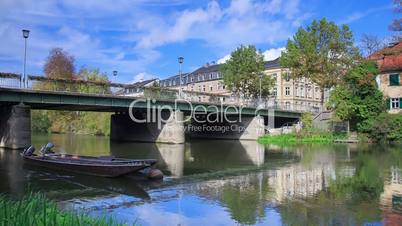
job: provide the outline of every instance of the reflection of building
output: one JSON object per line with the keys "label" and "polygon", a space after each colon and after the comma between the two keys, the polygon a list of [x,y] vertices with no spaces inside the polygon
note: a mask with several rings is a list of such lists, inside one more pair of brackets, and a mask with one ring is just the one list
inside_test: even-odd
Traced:
{"label": "reflection of building", "polygon": [[290,198],[295,196],[306,197],[311,196],[317,193],[323,189],[328,186],[329,179],[335,170],[333,165],[323,165],[315,168],[307,169],[300,165],[295,165],[293,166],[285,167],[275,170],[270,171],[270,174],[268,182],[271,187],[275,190],[275,194],[274,198],[278,201],[282,201],[287,198]]}
{"label": "reflection of building", "polygon": [[402,112],[402,89],[401,76],[400,74],[402,70],[402,42],[398,42],[396,43],[391,43],[388,47],[384,48],[369,56],[369,59],[377,61],[380,70],[380,74],[376,78],[377,83],[380,89],[383,93],[388,99],[388,107],[390,113],[397,113]]}
{"label": "reflection of building", "polygon": [[222,180],[212,180],[197,184],[190,190],[194,190],[202,195],[214,197],[221,195],[226,184],[227,185],[238,187],[241,190],[247,191],[249,187],[260,187],[265,189],[270,188],[269,194],[260,194],[261,197],[265,199],[274,199],[270,201],[283,201],[284,199],[294,197],[294,196],[307,197],[314,195],[329,185],[329,181],[335,177],[335,164],[332,156],[328,156],[328,153],[317,153],[308,167],[304,166],[302,163],[298,163],[270,170],[264,171],[260,173],[251,175],[239,176],[233,178]]}
{"label": "reflection of building", "polygon": [[391,167],[391,177],[389,182],[385,182],[384,186],[384,190],[380,198],[380,204],[381,202],[383,212],[382,213],[385,224],[390,224],[390,226],[392,222],[402,222],[402,170],[395,167]]}
{"label": "reflection of building", "polygon": [[[275,85],[271,92],[274,99],[275,103],[286,108],[319,108],[322,98],[320,88],[307,79],[292,79],[288,69],[279,67],[279,58],[274,60],[265,62],[265,74],[272,77],[275,81]],[[227,102],[234,101],[229,99],[232,94],[223,83],[223,79],[219,70],[222,64],[207,64],[191,72],[182,75],[182,90],[196,92],[218,95],[221,101]],[[180,84],[179,74],[160,81],[161,87],[168,88],[178,89]],[[208,96],[197,95],[198,101],[207,101]]]}
{"label": "reflection of building", "polygon": [[389,182],[385,182],[384,187],[384,191],[381,196],[381,204],[385,207],[396,210],[400,211],[402,214],[402,170],[398,168],[394,167],[391,167],[391,176]]}

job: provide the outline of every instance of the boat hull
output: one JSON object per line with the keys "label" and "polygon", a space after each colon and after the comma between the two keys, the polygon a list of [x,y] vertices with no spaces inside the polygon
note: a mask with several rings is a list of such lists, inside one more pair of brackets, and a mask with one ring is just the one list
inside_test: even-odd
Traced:
{"label": "boat hull", "polygon": [[111,164],[107,161],[98,161],[95,165],[87,162],[84,164],[79,160],[69,159],[72,161],[57,161],[57,159],[49,159],[38,156],[23,156],[25,162],[29,164],[48,168],[49,169],[66,171],[81,174],[91,175],[103,177],[117,177],[125,175],[136,172],[145,168],[150,167],[156,163],[156,160],[137,160],[133,161],[132,160],[133,164],[129,164],[125,163],[121,164]]}

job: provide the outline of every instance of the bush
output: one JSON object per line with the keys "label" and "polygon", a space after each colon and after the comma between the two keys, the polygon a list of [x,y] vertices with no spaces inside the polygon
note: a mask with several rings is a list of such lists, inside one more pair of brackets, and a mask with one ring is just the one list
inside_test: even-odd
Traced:
{"label": "bush", "polygon": [[376,141],[385,142],[392,142],[401,141],[402,137],[402,114],[397,114],[381,113],[372,123],[371,128],[369,133],[369,137],[374,140]]}
{"label": "bush", "polygon": [[50,128],[52,123],[51,123],[46,110],[32,110],[31,113],[32,131],[37,132],[41,132],[45,133],[49,132]]}

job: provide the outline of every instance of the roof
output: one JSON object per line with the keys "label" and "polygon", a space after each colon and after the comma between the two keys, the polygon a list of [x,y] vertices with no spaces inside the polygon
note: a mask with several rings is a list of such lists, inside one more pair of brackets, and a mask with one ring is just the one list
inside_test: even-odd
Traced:
{"label": "roof", "polygon": [[[181,74],[176,74],[178,75],[174,75],[166,78],[161,81],[167,80],[174,79],[179,79],[180,75]],[[182,73],[181,75],[182,77],[185,76],[189,75],[191,73]]]}
{"label": "roof", "polygon": [[385,72],[400,71],[402,70],[402,41],[392,43],[387,47],[380,50],[372,54],[368,57],[368,59],[377,61],[377,63],[381,72]]}
{"label": "roof", "polygon": [[214,64],[212,65],[206,64],[192,72],[191,74],[201,74],[213,72],[219,71],[221,66],[223,65],[221,64]]}
{"label": "roof", "polygon": [[[192,75],[199,74],[207,74],[212,72],[216,72],[220,70],[220,67],[224,64],[207,64],[200,67],[194,71],[190,73],[183,73],[182,76]],[[279,57],[275,59],[270,61],[265,61],[264,64],[265,69],[269,69],[278,68],[280,67],[279,61]],[[165,79],[162,81],[174,79],[178,79],[180,75],[173,75],[175,76],[171,76]]]}
{"label": "roof", "polygon": [[278,68],[280,67],[279,59],[280,59],[279,57],[275,59],[270,61],[265,61],[264,63],[265,69],[269,69]]}
{"label": "roof", "polygon": [[[193,74],[200,74],[214,72],[219,71],[219,70],[222,65],[223,64],[218,64],[208,65],[208,64],[199,68],[192,72],[190,73]],[[279,61],[279,57],[275,59],[270,61],[265,61],[264,64],[265,69],[279,68],[280,66]]]}
{"label": "roof", "polygon": [[139,81],[141,82],[136,82],[132,84],[125,86],[128,88],[140,87],[144,87],[144,86],[157,80],[158,79],[148,79],[150,80]]}

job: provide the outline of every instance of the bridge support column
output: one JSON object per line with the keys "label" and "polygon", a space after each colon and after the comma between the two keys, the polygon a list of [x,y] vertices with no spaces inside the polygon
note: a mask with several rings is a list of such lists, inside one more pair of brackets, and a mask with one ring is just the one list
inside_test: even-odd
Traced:
{"label": "bridge support column", "polygon": [[260,116],[242,116],[240,121],[238,118],[234,118],[226,120],[219,120],[219,122],[198,122],[195,120],[188,126],[186,131],[190,137],[198,138],[219,139],[244,140],[257,140],[260,136],[264,135],[265,127],[264,122],[264,118]]}
{"label": "bridge support column", "polygon": [[154,117],[149,117],[143,116],[143,121],[147,118],[152,119],[151,122],[135,122],[130,118],[129,114],[115,114],[111,116],[111,131],[110,136],[112,140],[127,141],[153,142],[162,143],[172,143],[176,144],[185,142],[184,130],[183,121],[183,113],[179,111],[175,111],[170,114],[169,112],[163,112],[160,116],[161,118]]}
{"label": "bridge support column", "polygon": [[4,106],[0,106],[0,147],[15,149],[19,149],[28,147],[31,143],[31,124],[30,107],[23,105],[8,105]]}

